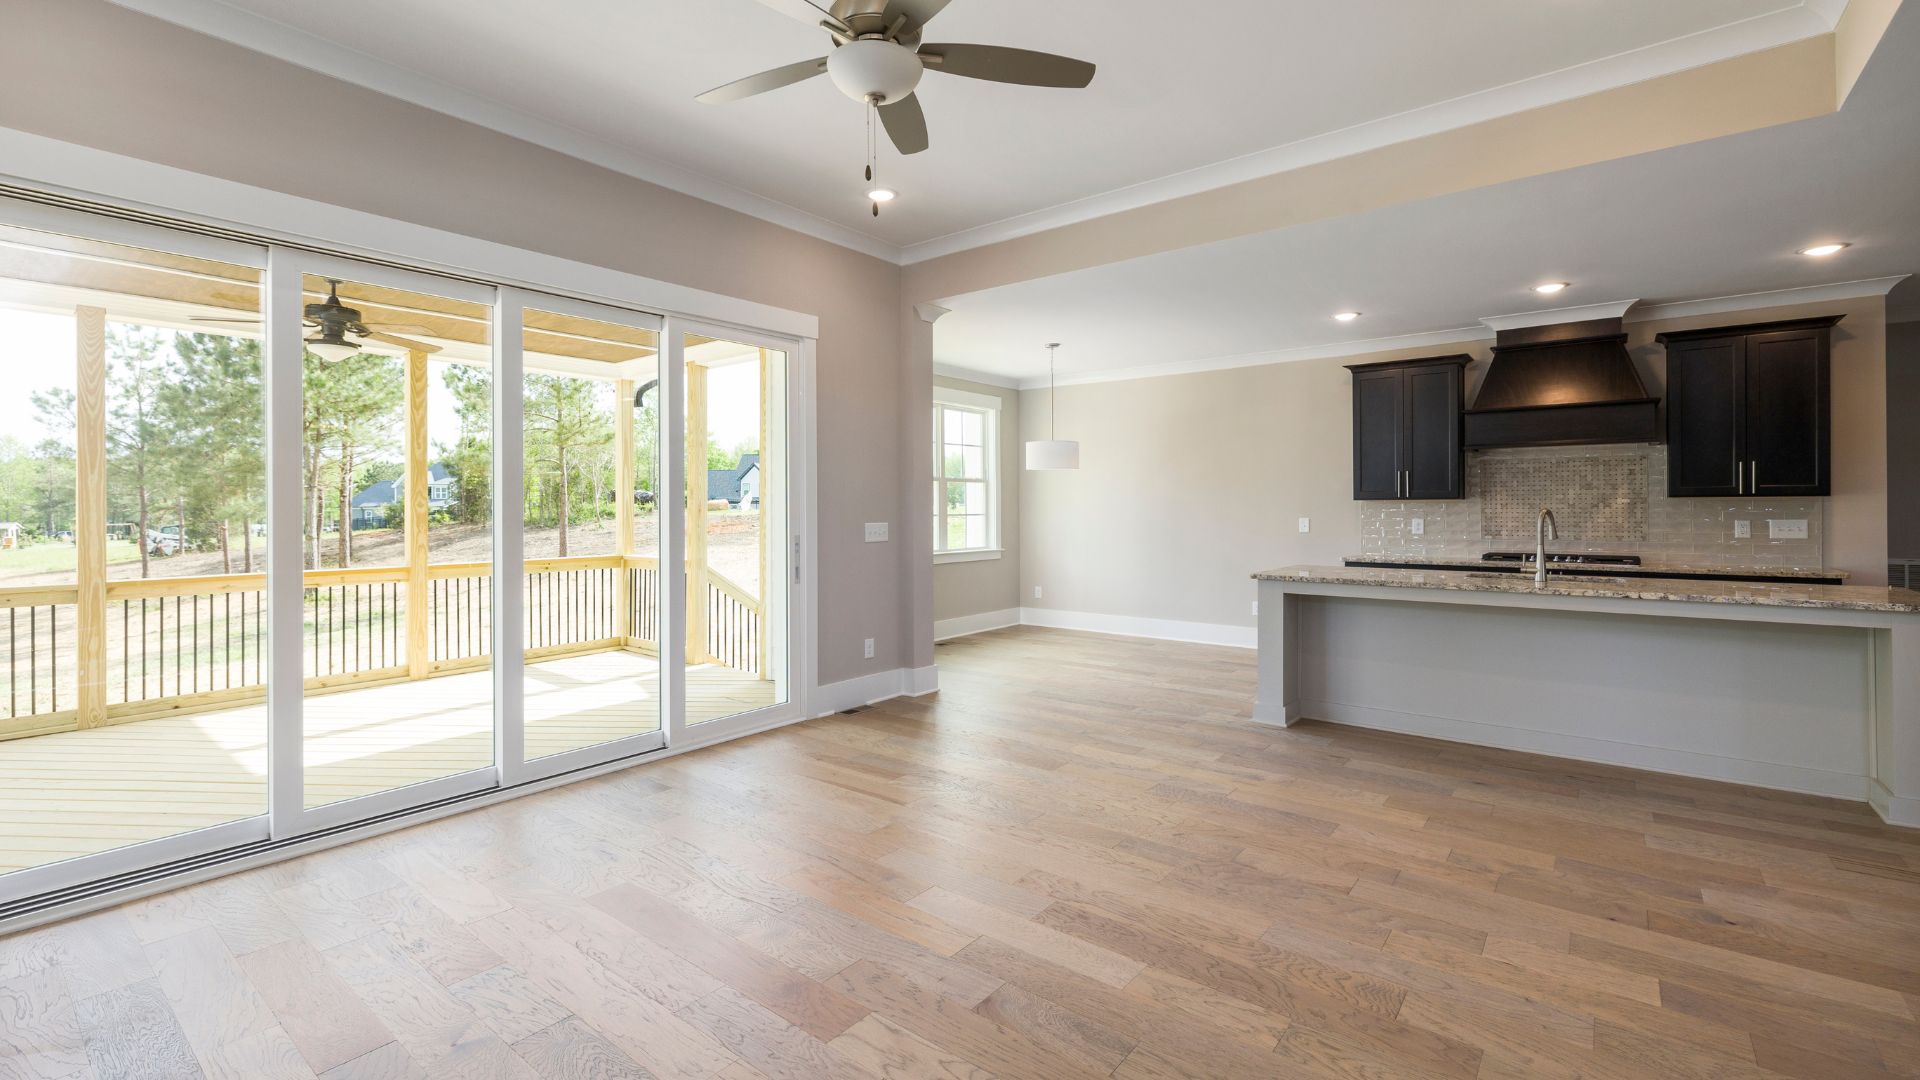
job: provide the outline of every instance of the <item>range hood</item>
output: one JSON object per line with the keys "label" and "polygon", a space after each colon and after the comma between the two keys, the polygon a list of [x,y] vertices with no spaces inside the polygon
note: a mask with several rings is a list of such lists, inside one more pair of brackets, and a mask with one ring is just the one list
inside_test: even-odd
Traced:
{"label": "range hood", "polygon": [[1497,333],[1492,361],[1471,407],[1464,414],[1464,444],[1468,449],[1620,443],[1656,443],[1661,441],[1657,399],[1649,395],[1625,347],[1624,314],[1636,301],[1484,319]]}

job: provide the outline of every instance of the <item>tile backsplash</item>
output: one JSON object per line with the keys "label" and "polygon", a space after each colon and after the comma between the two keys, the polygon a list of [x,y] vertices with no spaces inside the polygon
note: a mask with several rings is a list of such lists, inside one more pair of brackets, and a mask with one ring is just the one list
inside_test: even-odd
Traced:
{"label": "tile backsplash", "polygon": [[[1474,557],[1487,550],[1532,550],[1537,512],[1542,506],[1553,509],[1561,537],[1552,550],[1638,554],[1649,561],[1777,568],[1822,569],[1825,500],[1820,498],[1668,498],[1665,447],[1632,445],[1559,448],[1518,448],[1469,452],[1465,499],[1444,501],[1365,501],[1358,504],[1363,556]],[[1806,520],[1806,539],[1770,539],[1770,519]],[[1747,522],[1751,536],[1736,536],[1741,521]],[[1421,535],[1413,533],[1416,519],[1424,526]]]}

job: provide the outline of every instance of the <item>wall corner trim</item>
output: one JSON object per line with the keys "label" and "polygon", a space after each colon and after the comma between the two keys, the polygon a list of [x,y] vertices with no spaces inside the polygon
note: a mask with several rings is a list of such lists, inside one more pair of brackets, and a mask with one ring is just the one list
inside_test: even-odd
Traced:
{"label": "wall corner trim", "polygon": [[930,324],[935,323],[942,317],[951,313],[952,309],[931,303],[921,303],[914,305],[914,310],[917,317]]}

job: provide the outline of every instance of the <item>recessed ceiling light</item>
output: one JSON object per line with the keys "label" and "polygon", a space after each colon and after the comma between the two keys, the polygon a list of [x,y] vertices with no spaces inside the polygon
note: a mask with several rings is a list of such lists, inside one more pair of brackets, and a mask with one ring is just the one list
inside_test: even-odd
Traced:
{"label": "recessed ceiling light", "polygon": [[892,201],[897,197],[897,193],[890,188],[879,187],[871,190],[866,194],[872,202],[883,203]]}
{"label": "recessed ceiling light", "polygon": [[1569,282],[1548,282],[1534,286],[1532,290],[1539,294],[1550,295],[1558,293],[1569,287]]}
{"label": "recessed ceiling light", "polygon": [[1831,242],[1810,247],[1797,252],[1803,256],[1816,257],[1825,257],[1833,255],[1849,247],[1850,243],[1840,242]]}
{"label": "recessed ceiling light", "polygon": [[1359,318],[1361,313],[1356,311],[1345,311],[1334,314],[1332,317],[1337,321],[1342,322],[1350,322]]}

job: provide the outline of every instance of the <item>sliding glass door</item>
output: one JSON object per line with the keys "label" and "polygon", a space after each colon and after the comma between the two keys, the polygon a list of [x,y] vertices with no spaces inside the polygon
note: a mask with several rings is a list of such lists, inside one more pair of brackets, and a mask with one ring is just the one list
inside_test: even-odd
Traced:
{"label": "sliding glass door", "polygon": [[274,668],[282,686],[303,688],[275,702],[276,735],[299,738],[298,803],[291,798],[292,775],[277,776],[275,835],[299,833],[496,786],[496,710],[488,644],[494,574],[491,475],[493,287],[314,254],[275,251],[268,348],[277,389],[299,397],[274,429],[271,451],[274,510],[298,518],[285,529],[301,539],[298,556],[269,566],[270,588],[281,609],[273,627],[293,637],[298,608],[299,670]]}
{"label": "sliding glass door", "polygon": [[0,359],[7,373],[0,399],[0,818],[0,902],[267,837],[269,723],[263,695],[271,673],[263,649],[273,608],[265,591],[266,430],[261,295],[267,248],[46,207],[0,202]]}
{"label": "sliding glass door", "polygon": [[685,717],[689,730],[704,738],[769,721],[791,703],[791,591],[797,535],[792,512],[793,472],[789,437],[789,351],[776,342],[754,340],[735,331],[678,326],[686,473],[684,491]]}
{"label": "sliding glass door", "polygon": [[521,653],[519,664],[520,710],[521,778],[540,777],[659,748],[666,744],[660,640],[664,623],[661,554],[660,318],[562,298],[514,292],[509,297],[518,305],[522,464],[518,501],[508,512],[520,518],[524,575]]}
{"label": "sliding glass door", "polygon": [[463,278],[0,199],[0,342],[14,379],[0,399],[0,636],[0,910],[122,874],[317,832],[653,752],[710,742],[800,716],[805,501],[805,353],[802,343]]}

